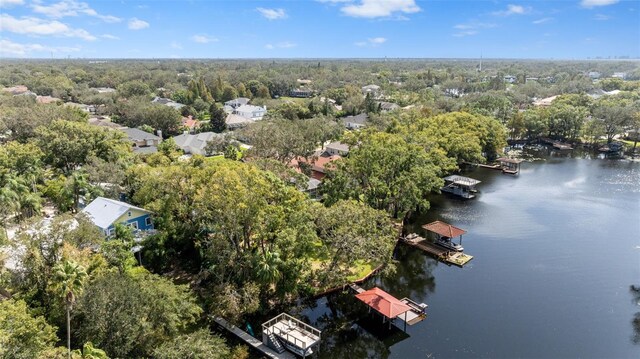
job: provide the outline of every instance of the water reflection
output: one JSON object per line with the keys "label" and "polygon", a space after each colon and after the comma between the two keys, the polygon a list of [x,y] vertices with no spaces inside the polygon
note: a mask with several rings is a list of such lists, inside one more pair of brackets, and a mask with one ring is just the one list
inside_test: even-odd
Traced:
{"label": "water reflection", "polygon": [[417,301],[426,301],[428,294],[435,292],[435,279],[432,273],[436,266],[440,263],[436,260],[416,250],[405,245],[399,245],[397,249],[395,259],[401,264],[396,266],[396,271],[393,276],[379,278],[380,286],[390,293],[399,298],[407,297]]}

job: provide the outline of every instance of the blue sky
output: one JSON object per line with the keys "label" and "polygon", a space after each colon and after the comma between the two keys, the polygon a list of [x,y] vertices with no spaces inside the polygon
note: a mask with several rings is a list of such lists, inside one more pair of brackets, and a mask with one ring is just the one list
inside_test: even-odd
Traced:
{"label": "blue sky", "polygon": [[495,1],[467,0],[325,0],[278,1],[222,0],[91,1],[69,0],[0,0],[0,57],[73,58],[377,58],[385,57],[442,58],[503,58],[583,59],[589,57],[640,56],[640,0]]}

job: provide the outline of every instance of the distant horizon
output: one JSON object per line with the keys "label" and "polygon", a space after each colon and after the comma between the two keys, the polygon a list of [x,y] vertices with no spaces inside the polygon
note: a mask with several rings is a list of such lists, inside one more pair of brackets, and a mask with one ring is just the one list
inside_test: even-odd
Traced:
{"label": "distant horizon", "polygon": [[505,59],[583,60],[619,58],[640,59],[639,2],[634,0],[494,1],[358,0],[317,0],[295,1],[274,0],[214,1],[143,0],[119,1],[69,0],[1,0],[0,5],[0,58],[60,58],[129,59],[164,59],[181,58],[204,59],[259,59],[284,58],[377,59],[394,54],[394,58],[429,59],[471,59],[476,58]]}
{"label": "distant horizon", "polygon": [[383,61],[404,60],[414,61],[431,60],[460,60],[505,61],[640,61],[640,57],[634,58],[620,57],[622,58],[509,58],[465,57],[262,57],[264,58],[256,57],[220,57],[216,58],[212,57],[175,58],[165,57],[150,58],[120,57],[55,57],[51,58],[41,57],[20,58],[18,57],[0,57],[1,60],[24,61],[79,60],[96,60],[100,61],[104,60],[127,61],[182,61],[205,60],[223,61],[242,60],[257,61],[280,60],[313,61],[334,61],[357,60]]}

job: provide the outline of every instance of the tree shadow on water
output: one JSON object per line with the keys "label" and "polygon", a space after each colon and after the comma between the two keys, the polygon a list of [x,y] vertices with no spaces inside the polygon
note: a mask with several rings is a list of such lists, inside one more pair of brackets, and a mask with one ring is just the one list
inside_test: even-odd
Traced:
{"label": "tree shadow on water", "polygon": [[[631,339],[633,343],[637,345],[640,344],[640,312],[636,312],[632,320],[633,333]],[[640,286],[632,285],[630,287],[630,291],[633,297],[633,302],[636,306],[640,306]]]}

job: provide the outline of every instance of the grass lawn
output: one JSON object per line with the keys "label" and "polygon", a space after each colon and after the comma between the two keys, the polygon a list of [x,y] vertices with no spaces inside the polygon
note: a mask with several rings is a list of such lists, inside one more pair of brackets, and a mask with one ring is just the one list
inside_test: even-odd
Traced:
{"label": "grass lawn", "polygon": [[[360,279],[370,274],[374,269],[378,267],[379,263],[367,262],[363,260],[355,260],[349,268],[344,268],[350,273],[347,277],[346,283],[340,283],[342,284],[346,284]],[[314,254],[310,262],[311,264],[311,270],[317,270],[330,261],[330,258],[326,254],[321,251],[322,245],[319,241],[314,244]]]}

